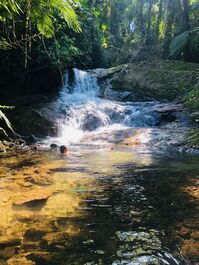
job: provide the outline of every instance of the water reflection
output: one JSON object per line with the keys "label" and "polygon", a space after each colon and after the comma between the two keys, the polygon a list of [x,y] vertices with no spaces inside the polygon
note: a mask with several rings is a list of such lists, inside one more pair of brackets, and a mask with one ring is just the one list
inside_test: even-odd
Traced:
{"label": "water reflection", "polygon": [[[197,247],[197,236],[195,232],[199,228],[196,195],[192,188],[198,183],[199,169],[196,157],[188,155],[146,154],[133,153],[128,150],[115,150],[113,151],[104,151],[81,154],[77,152],[71,154],[67,157],[62,157],[55,153],[41,152],[26,152],[12,156],[4,154],[1,158],[0,199],[0,210],[1,214],[0,223],[0,264],[54,265],[115,264],[186,264],[178,250],[178,244],[190,260],[192,264],[196,264],[198,258]],[[192,251],[186,250],[191,246]]]}

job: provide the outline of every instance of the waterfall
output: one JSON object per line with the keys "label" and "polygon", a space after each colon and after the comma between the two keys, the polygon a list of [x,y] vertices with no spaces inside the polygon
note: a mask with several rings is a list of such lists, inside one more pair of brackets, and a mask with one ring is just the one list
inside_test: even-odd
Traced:
{"label": "waterfall", "polygon": [[69,83],[69,76],[67,73],[65,79],[65,84],[61,90],[59,97],[57,101],[60,111],[64,117],[63,119],[59,120],[60,126],[60,135],[59,139],[62,143],[71,144],[78,143],[86,135],[99,132],[100,136],[105,131],[109,131],[110,135],[113,130],[123,130],[135,127],[143,127],[155,125],[155,117],[149,111],[151,107],[154,103],[150,102],[146,103],[138,102],[140,103],[121,102],[105,99],[100,96],[100,89],[95,76],[88,72],[76,69],[73,69],[73,81]]}

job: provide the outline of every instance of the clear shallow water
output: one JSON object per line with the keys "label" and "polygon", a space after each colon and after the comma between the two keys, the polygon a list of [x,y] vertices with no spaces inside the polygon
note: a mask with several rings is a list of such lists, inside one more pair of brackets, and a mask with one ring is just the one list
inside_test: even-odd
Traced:
{"label": "clear shallow water", "polygon": [[[0,162],[0,196],[1,200],[0,209],[1,214],[0,225],[0,264],[24,264],[49,265],[118,264],[185,264],[179,253],[178,247],[183,247],[185,240],[193,240],[192,236],[193,232],[198,230],[198,210],[197,197],[192,188],[197,187],[199,179],[199,172],[198,157],[190,155],[157,153],[134,153],[129,150],[118,149],[113,151],[77,151],[63,157],[56,152],[27,151],[15,154],[7,154],[1,155]],[[197,264],[197,256],[192,253],[191,264]],[[187,230],[185,237],[179,232],[184,226]],[[21,263],[26,261],[33,263]]]}

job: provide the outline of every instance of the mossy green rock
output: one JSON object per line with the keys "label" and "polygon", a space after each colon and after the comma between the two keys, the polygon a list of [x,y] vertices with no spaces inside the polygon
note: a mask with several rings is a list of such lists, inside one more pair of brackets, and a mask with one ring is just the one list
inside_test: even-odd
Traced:
{"label": "mossy green rock", "polygon": [[162,60],[158,60],[160,61],[150,62],[148,61],[140,63],[129,64],[123,66],[121,71],[117,72],[110,81],[113,90],[126,91],[132,92],[132,100],[153,100],[168,101],[172,100],[181,99],[190,91],[192,90],[197,83],[197,78],[199,75],[198,69],[199,70],[198,64],[189,63],[178,61]]}

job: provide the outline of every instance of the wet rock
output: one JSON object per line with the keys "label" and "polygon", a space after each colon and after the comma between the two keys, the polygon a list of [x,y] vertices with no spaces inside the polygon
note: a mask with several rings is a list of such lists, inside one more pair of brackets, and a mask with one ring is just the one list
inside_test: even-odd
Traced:
{"label": "wet rock", "polygon": [[44,235],[43,240],[47,241],[48,245],[54,245],[59,244],[65,242],[67,242],[70,238],[68,233],[64,232],[56,232],[52,233],[48,233],[45,237]]}
{"label": "wet rock", "polygon": [[104,96],[106,99],[115,100],[123,101],[124,100],[129,99],[129,97],[131,94],[131,92],[127,92],[115,91],[108,87],[104,92]]}
{"label": "wet rock", "polygon": [[24,257],[14,257],[16,256],[13,257],[7,261],[7,265],[35,265],[35,262],[32,261],[27,259]]}
{"label": "wet rock", "polygon": [[[161,248],[161,242],[159,238],[160,234],[160,233],[155,230],[152,230],[152,229],[146,232],[144,231],[133,232],[135,231],[123,232],[117,232],[116,235],[119,240],[119,241],[124,242],[128,242],[126,243],[132,242],[137,247],[131,251],[132,255],[133,256],[137,255],[144,254],[148,253],[149,254],[153,252],[155,250],[160,250]],[[127,250],[121,249],[121,255]]]}
{"label": "wet rock", "polygon": [[21,249],[23,249],[23,251],[27,252],[38,251],[40,248],[40,241],[31,242],[25,241],[23,241],[21,245]]}
{"label": "wet rock", "polygon": [[187,237],[189,235],[190,231],[188,228],[184,227],[182,227],[179,232],[179,235],[184,238],[185,237]]}
{"label": "wet rock", "polygon": [[199,240],[199,231],[195,231],[191,233],[191,237],[196,240]]}
{"label": "wet rock", "polygon": [[53,143],[51,143],[50,146],[52,149],[57,148],[59,146],[57,144]]}
{"label": "wet rock", "polygon": [[28,143],[28,145],[35,144],[36,143],[38,138],[37,138],[33,135],[28,136],[25,140],[27,145]]}
{"label": "wet rock", "polygon": [[[32,262],[34,262],[30,265],[35,264],[52,264],[52,260],[58,256],[58,254],[56,253],[50,252],[52,253],[39,251],[37,252],[35,251],[31,253],[28,253],[26,257]],[[26,265],[25,263],[24,265]],[[27,265],[29,265],[28,263]]]}
{"label": "wet rock", "polygon": [[97,129],[102,123],[101,119],[97,116],[96,116],[93,114],[89,114],[85,117],[82,128],[84,132],[85,131],[93,131]]}
{"label": "wet rock", "polygon": [[14,247],[5,247],[4,249],[0,249],[0,258],[8,259],[14,256],[17,252],[18,248]]}
{"label": "wet rock", "polygon": [[111,78],[114,74],[121,71],[125,66],[126,65],[120,65],[118,66],[106,69],[102,68],[98,68],[98,69],[91,70],[91,73],[95,74],[99,82],[104,80],[105,79]]}
{"label": "wet rock", "polygon": [[27,241],[33,242],[36,241],[36,242],[41,240],[41,239],[44,235],[46,233],[45,231],[41,231],[36,229],[30,229],[26,231],[24,235],[24,240]]}
{"label": "wet rock", "polygon": [[16,211],[15,218],[20,222],[30,222],[34,219],[35,215],[33,212],[29,211],[18,211],[17,213]]}
{"label": "wet rock", "polygon": [[8,236],[10,235],[6,236],[7,235],[0,237],[0,247],[3,248],[1,247],[15,246],[20,244],[21,243],[21,239],[14,237]]}
{"label": "wet rock", "polygon": [[[119,91],[130,91],[131,93],[129,100],[137,101],[158,100],[164,101],[169,100],[173,100],[182,95],[181,85],[182,83],[187,87],[193,86],[195,83],[194,79],[192,79],[193,76],[197,77],[197,64],[190,64],[172,61],[161,60],[150,62],[134,63],[122,66],[120,70],[113,75],[112,76],[108,75],[109,69],[105,71],[99,71],[99,80],[102,75],[104,77],[102,81],[104,82],[108,80],[111,84],[113,89]],[[105,72],[108,72],[106,77]],[[185,72],[184,69],[188,69]]]}
{"label": "wet rock", "polygon": [[192,240],[185,240],[182,246],[182,252],[185,257],[185,258],[192,259],[190,260],[195,259],[197,260],[199,256],[199,241],[197,241],[190,239]]}
{"label": "wet rock", "polygon": [[161,104],[156,106],[155,106],[153,110],[159,113],[168,113],[172,112],[183,111],[183,106],[180,104]]}
{"label": "wet rock", "polygon": [[[155,125],[161,125],[159,124],[173,122],[178,118],[181,118],[181,116],[186,116],[185,114],[181,115],[178,114],[183,111],[183,106],[179,104],[158,104],[151,110],[155,113],[158,114],[157,124]],[[186,121],[185,117],[184,120],[185,121]]]}
{"label": "wet rock", "polygon": [[56,122],[56,115],[52,116],[45,111],[41,110],[33,109],[29,109],[25,110],[15,113],[13,117],[11,117],[11,121],[15,128],[17,132],[23,135],[33,135],[36,137],[53,136],[57,135],[58,129],[58,125]]}
{"label": "wet rock", "polygon": [[13,206],[24,206],[22,205],[29,204],[30,206],[30,203],[46,201],[52,194],[52,192],[48,190],[44,189],[34,189],[36,190],[29,191],[24,193],[20,196],[13,202]]}
{"label": "wet rock", "polygon": [[15,183],[18,183],[16,184],[22,187],[28,187],[26,188],[34,186],[31,184],[31,183],[21,179],[22,180],[19,180]]}
{"label": "wet rock", "polygon": [[33,146],[32,150],[38,150],[38,147],[37,146]]}
{"label": "wet rock", "polygon": [[30,182],[34,184],[43,186],[44,185],[51,185],[52,183],[52,181],[49,176],[43,175],[38,175],[40,174],[36,175],[35,175],[31,177]]}

